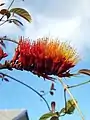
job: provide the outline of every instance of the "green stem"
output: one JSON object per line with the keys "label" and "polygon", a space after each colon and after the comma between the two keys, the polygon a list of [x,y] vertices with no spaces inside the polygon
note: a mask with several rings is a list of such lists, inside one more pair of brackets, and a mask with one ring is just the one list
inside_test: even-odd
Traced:
{"label": "green stem", "polygon": [[47,101],[46,100],[42,95],[33,88],[32,87],[28,85],[23,82],[22,82],[17,79],[13,77],[8,75],[1,72],[0,73],[1,74],[4,76],[8,77],[13,80],[21,84],[30,89],[34,92],[41,97],[46,104],[49,110],[50,111],[51,111]]}
{"label": "green stem", "polygon": [[90,82],[90,80],[86,81],[82,83],[70,86],[67,86],[67,88],[71,88],[78,87],[82,85],[84,85]]}
{"label": "green stem", "polygon": [[65,83],[59,78],[59,80],[61,83],[64,89],[66,89],[67,92],[70,96],[76,106],[77,109],[82,119],[83,120],[84,120],[84,117],[76,101],[72,94]]}

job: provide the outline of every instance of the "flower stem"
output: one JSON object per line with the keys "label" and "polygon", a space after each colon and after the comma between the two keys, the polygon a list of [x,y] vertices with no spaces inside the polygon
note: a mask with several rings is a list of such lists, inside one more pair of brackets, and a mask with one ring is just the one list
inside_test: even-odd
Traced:
{"label": "flower stem", "polygon": [[13,80],[21,84],[30,89],[34,92],[41,97],[46,104],[50,112],[50,108],[47,101],[46,100],[42,95],[33,88],[25,83],[20,81],[20,80],[17,79],[9,75],[5,74],[1,72],[0,73],[1,74],[4,76],[8,77]]}
{"label": "flower stem", "polygon": [[66,95],[66,89],[64,89],[64,95],[65,107],[65,111],[67,111],[67,106]]}
{"label": "flower stem", "polygon": [[75,99],[68,88],[66,84],[59,78],[59,80],[62,85],[65,90],[66,88],[67,93],[68,93],[75,104],[78,111],[82,119],[83,120],[84,120],[84,117],[77,103]]}
{"label": "flower stem", "polygon": [[84,85],[90,82],[90,80],[83,82],[82,83],[70,86],[66,87],[68,88],[71,88],[78,87],[82,85]]}

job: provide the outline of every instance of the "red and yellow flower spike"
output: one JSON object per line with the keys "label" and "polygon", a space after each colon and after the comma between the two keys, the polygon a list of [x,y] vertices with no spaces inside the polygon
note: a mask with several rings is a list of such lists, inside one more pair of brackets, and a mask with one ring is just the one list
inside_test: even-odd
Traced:
{"label": "red and yellow flower spike", "polygon": [[60,42],[60,41],[56,39],[49,38],[45,37],[47,38],[40,38],[35,41],[32,42],[28,39],[21,38],[19,41],[19,45],[17,46],[15,54],[12,60],[13,64],[14,62],[14,67],[18,68],[16,69],[21,69],[31,71],[33,73],[39,75],[37,76],[42,76],[44,78],[50,79],[52,80],[54,78],[50,77],[50,75],[54,75],[60,77],[69,77],[70,74],[69,73],[70,68],[74,67],[77,63],[79,60],[79,58],[75,50],[66,42]]}

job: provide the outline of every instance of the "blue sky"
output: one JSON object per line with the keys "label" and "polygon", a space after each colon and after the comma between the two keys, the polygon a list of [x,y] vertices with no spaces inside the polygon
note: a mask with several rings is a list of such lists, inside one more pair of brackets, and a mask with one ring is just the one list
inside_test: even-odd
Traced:
{"label": "blue sky", "polygon": [[[18,37],[22,35],[34,39],[45,36],[57,37],[63,41],[69,41],[71,45],[75,47],[77,50],[81,58],[81,60],[77,65],[76,67],[71,70],[75,72],[81,68],[90,68],[90,59],[89,55],[90,47],[90,7],[90,1],[88,0],[62,0],[38,0],[29,0],[25,0],[25,2],[17,0],[13,6],[22,7],[29,11],[31,11],[30,12],[32,16],[32,23],[30,24],[24,21],[25,28],[26,29],[22,30],[14,25],[10,24],[5,24],[4,26],[0,27],[0,36],[6,35],[11,38],[13,39],[17,39]],[[25,108],[28,110],[29,116],[32,120],[38,120],[40,116],[44,113],[48,112],[47,106],[44,105],[46,104],[42,101],[40,99],[34,92],[15,82],[11,80],[10,79],[10,83],[0,82],[0,95],[1,93],[0,102],[0,108],[3,109],[10,109]],[[35,88],[35,89],[39,91],[44,90],[47,92],[49,90],[51,83],[50,81],[45,81],[41,78],[39,78],[31,73],[27,72],[23,72],[14,70],[13,72],[5,70],[2,70],[6,73],[21,80]],[[89,84],[84,86],[83,87],[75,88],[71,90],[73,94],[78,101],[80,107],[85,117],[85,120],[89,120],[90,118],[89,108],[90,100],[89,94],[90,86]],[[55,86],[57,90],[54,96],[46,95],[45,97],[49,103],[53,100],[56,100],[57,104],[56,108],[59,110],[63,107],[64,104],[63,91],[62,87],[59,82],[56,82]],[[90,78],[83,75],[81,75],[81,76],[69,79],[65,81],[67,84],[71,85],[77,83],[83,82],[85,80],[89,80]],[[69,116],[63,117],[60,119],[65,120],[67,119],[72,120],[77,120],[81,119],[77,111],[77,109],[74,114]],[[7,51],[10,56],[13,53],[14,49],[11,44],[6,43],[8,44],[8,46]],[[6,6],[8,6],[10,0],[3,0],[7,3]]]}

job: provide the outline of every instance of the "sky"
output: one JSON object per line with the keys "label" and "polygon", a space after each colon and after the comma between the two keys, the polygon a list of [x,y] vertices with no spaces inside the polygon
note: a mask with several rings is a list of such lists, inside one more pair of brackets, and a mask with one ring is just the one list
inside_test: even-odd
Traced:
{"label": "sky", "polygon": [[[63,41],[68,41],[74,47],[75,47],[80,56],[81,60],[80,61],[75,68],[72,69],[72,72],[77,72],[79,69],[84,68],[90,68],[90,58],[89,56],[90,46],[90,1],[88,0],[57,0],[25,0],[24,2],[19,0],[15,0],[15,2],[12,7],[22,7],[29,11],[32,17],[32,23],[27,23],[29,22],[23,21],[24,25],[24,29],[23,30],[19,28],[12,24],[6,24],[2,26],[0,26],[0,36],[6,35],[11,38],[14,39],[19,40],[17,39],[21,36],[30,37],[30,39],[36,39],[40,37],[48,36],[56,38],[58,38]],[[15,82],[11,80],[10,79],[10,83],[0,82],[0,95],[1,93],[0,102],[0,108],[3,109],[10,109],[25,108],[28,110],[29,116],[32,120],[38,120],[40,116],[44,113],[48,112],[47,106],[45,104],[34,92]],[[13,76],[22,81],[30,85],[39,91],[42,90],[48,91],[50,87],[51,83],[50,81],[45,81],[41,78],[39,78],[31,73],[18,71],[15,70],[11,72],[12,71],[2,70],[6,73]],[[89,92],[90,88],[88,83],[87,85],[80,87],[72,89],[70,90],[78,101],[80,107],[85,117],[85,120],[89,120],[90,119],[89,106],[90,102]],[[56,100],[57,104],[56,108],[59,110],[63,107],[64,104],[63,91],[62,87],[59,82],[56,82],[55,86],[57,90],[54,96],[50,96],[48,93],[45,97],[49,103],[53,100]],[[64,81],[68,84],[72,85],[73,84],[82,82],[90,79],[88,76],[81,75],[81,76],[69,79]],[[63,120],[69,119],[70,120],[77,120],[81,119],[77,111],[77,109],[74,114],[69,116],[68,115],[64,117],[60,118]],[[11,43],[6,43],[8,44],[8,48],[6,49],[9,55],[13,54],[14,48]],[[6,5],[7,8],[11,0],[0,0],[1,3],[1,1],[5,1]]]}

